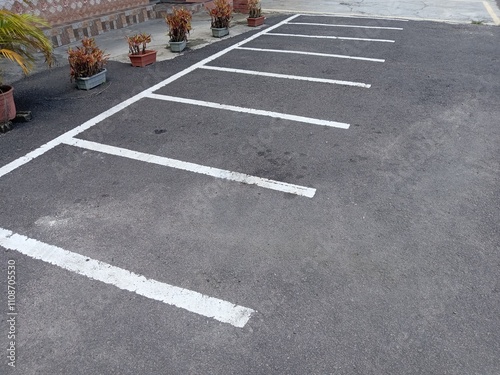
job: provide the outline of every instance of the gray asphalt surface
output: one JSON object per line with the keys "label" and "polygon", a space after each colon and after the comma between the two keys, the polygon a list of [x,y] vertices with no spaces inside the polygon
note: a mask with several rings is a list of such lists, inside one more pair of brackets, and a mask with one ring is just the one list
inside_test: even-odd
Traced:
{"label": "gray asphalt surface", "polygon": [[[386,59],[385,63],[239,50],[232,51],[208,65],[370,83],[369,89],[197,70],[161,89],[157,93],[350,123],[348,131],[246,114],[143,99],[78,136],[86,140],[316,188],[316,196],[311,199],[61,145],[0,179],[0,227],[162,281],[257,310],[244,328],[238,328],[107,285],[1,248],[2,274],[6,274],[8,259],[16,259],[18,280],[17,370],[13,372],[2,358],[5,373],[40,374],[492,374],[500,373],[499,188],[499,28],[471,25],[449,25],[425,22],[376,21],[373,25],[403,27],[403,31],[307,26],[307,33],[391,39],[397,42],[376,44],[348,41],[315,41],[264,35],[244,47],[320,52]],[[88,93],[74,90],[65,67],[30,77],[15,84],[18,109],[31,109],[36,119],[0,136],[0,166],[6,164],[140,91],[253,34],[249,33],[140,70],[113,61],[109,63],[109,84]],[[302,17],[295,21],[365,24],[366,20]],[[305,26],[285,25],[274,32],[303,33]],[[6,345],[7,317],[2,313],[0,342]],[[267,22],[270,26],[284,17],[272,17]],[[3,293],[1,311],[7,311]],[[6,291],[6,275],[0,280]]]}

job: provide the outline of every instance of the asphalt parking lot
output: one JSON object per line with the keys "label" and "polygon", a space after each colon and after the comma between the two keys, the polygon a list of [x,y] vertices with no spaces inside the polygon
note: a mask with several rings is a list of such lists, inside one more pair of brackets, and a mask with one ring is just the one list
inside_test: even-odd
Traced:
{"label": "asphalt parking lot", "polygon": [[[2,270],[15,261],[17,278],[16,311],[16,370],[9,368],[5,357],[1,363],[10,373],[37,374],[495,374],[500,372],[499,191],[499,28],[474,25],[451,25],[415,21],[298,15],[271,17],[268,26],[141,70],[116,62],[109,63],[109,83],[92,93],[77,92],[69,82],[64,67],[33,76],[16,84],[18,106],[34,110],[35,120],[0,136],[0,238]],[[8,326],[7,303],[3,302],[2,329],[7,343]]]}

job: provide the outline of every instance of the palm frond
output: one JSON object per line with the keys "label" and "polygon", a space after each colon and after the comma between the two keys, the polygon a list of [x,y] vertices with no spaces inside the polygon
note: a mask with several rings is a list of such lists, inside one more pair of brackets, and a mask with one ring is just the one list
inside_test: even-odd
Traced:
{"label": "palm frond", "polygon": [[46,63],[50,66],[53,62],[53,47],[51,42],[47,36],[43,33],[43,28],[49,27],[49,24],[41,18],[30,14],[17,14],[4,10],[0,10],[0,57],[6,58],[17,63],[26,75],[33,69],[35,60],[35,53],[40,52],[44,55]]}

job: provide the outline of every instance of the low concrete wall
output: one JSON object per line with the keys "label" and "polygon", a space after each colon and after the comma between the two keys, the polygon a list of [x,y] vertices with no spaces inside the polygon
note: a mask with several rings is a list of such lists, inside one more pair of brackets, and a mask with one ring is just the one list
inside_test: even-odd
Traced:
{"label": "low concrete wall", "polygon": [[145,6],[116,12],[111,14],[94,17],[62,25],[54,26],[45,32],[51,39],[54,46],[56,47],[68,44],[87,37],[92,37],[106,32],[111,30],[118,29],[146,21],[152,19],[157,19],[157,14],[152,4]]}
{"label": "low concrete wall", "polygon": [[[171,10],[173,6],[179,7],[184,6],[194,13],[206,12],[205,7],[211,5],[214,0],[187,0],[185,6],[179,1],[169,3],[168,1],[155,4],[147,0],[31,0],[32,7],[18,0],[0,0],[0,6],[4,9],[18,13],[30,13],[44,18],[53,26],[45,32],[51,39],[54,46],[58,47],[89,37],[95,36],[114,29],[118,29],[153,19],[165,17]],[[246,0],[234,0],[235,11],[238,11],[237,5],[239,1],[246,4]],[[233,0],[228,0],[232,6]]]}
{"label": "low concrete wall", "polygon": [[75,21],[97,17],[107,14],[116,13],[127,9],[150,5],[150,0],[31,0],[31,6],[19,0],[0,0],[0,6],[4,9],[19,13],[30,13],[45,18],[52,26],[71,23]]}

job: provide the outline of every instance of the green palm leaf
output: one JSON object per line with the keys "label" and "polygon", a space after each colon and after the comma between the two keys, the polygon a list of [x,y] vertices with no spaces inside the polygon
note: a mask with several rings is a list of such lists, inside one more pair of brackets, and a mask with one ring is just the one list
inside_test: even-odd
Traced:
{"label": "green palm leaf", "polygon": [[18,64],[26,75],[34,69],[35,53],[39,52],[43,53],[46,63],[50,66],[53,62],[53,47],[50,40],[43,32],[43,28],[50,27],[46,21],[39,17],[28,14],[17,14],[4,10],[0,10],[0,58],[6,58]]}

